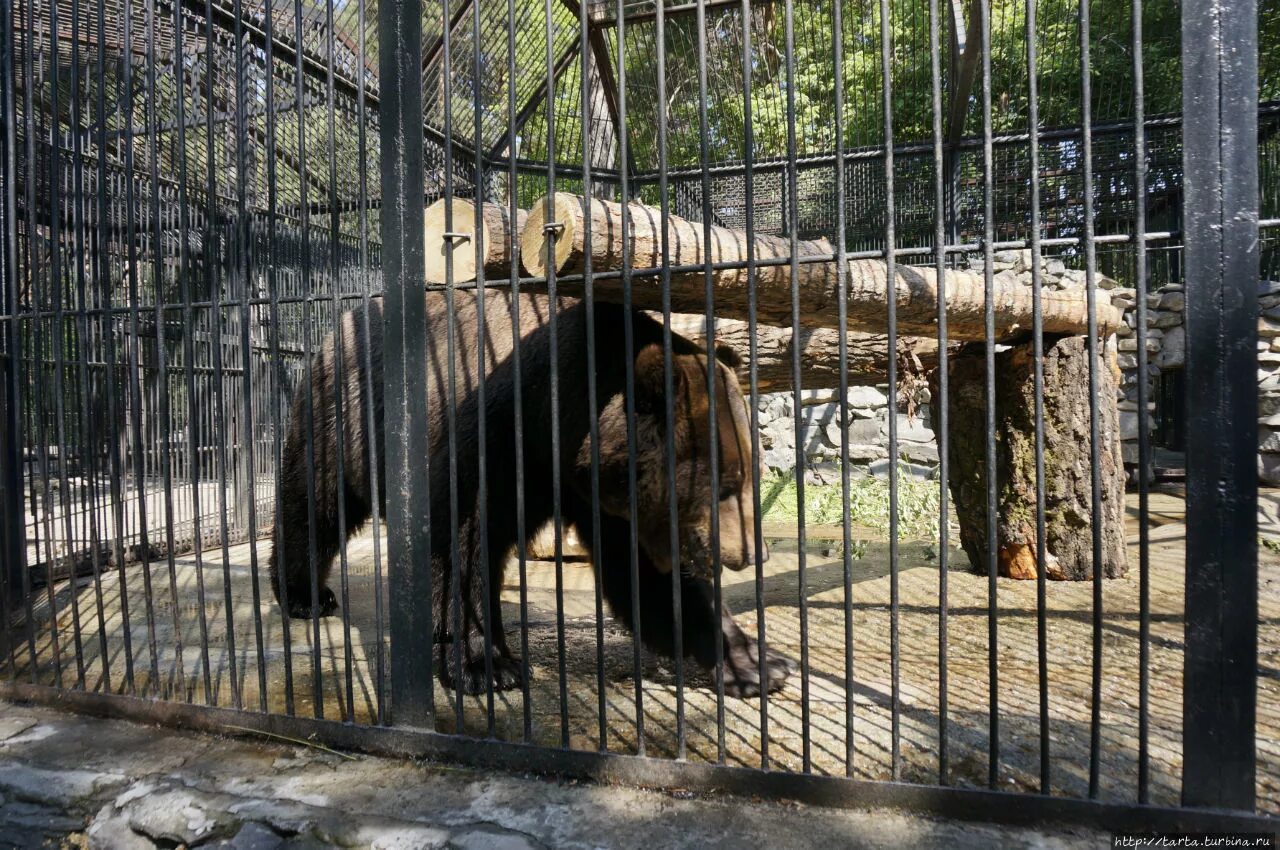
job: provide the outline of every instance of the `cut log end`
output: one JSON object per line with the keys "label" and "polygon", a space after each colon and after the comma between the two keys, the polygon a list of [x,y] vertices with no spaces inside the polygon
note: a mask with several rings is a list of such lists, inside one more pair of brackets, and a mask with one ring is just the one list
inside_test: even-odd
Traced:
{"label": "cut log end", "polygon": [[548,273],[548,259],[549,251],[555,271],[563,271],[574,253],[575,245],[580,239],[578,231],[583,215],[583,202],[580,197],[567,193],[557,193],[537,201],[530,211],[522,230],[520,240],[521,259],[526,273],[538,277],[545,277]]}
{"label": "cut log end", "polygon": [[[424,211],[424,277],[427,283],[447,283],[447,257],[452,244],[452,281],[459,284],[477,279],[477,247],[487,274],[506,276],[510,273],[512,233],[521,234],[527,218],[526,211],[518,210],[514,228],[510,221],[510,209],[504,205],[489,203],[483,205],[478,229],[474,202],[455,197],[449,205],[443,197]],[[446,227],[446,211],[451,207],[452,221]]]}
{"label": "cut log end", "polygon": [[[452,277],[454,282],[464,282],[474,280],[476,275],[476,245],[478,241],[483,251],[488,242],[487,228],[482,220],[477,238],[475,207],[470,201],[454,198],[451,205],[444,199],[440,199],[426,209],[424,213],[424,276],[427,283],[447,283],[447,262],[451,249],[453,262]],[[446,233],[466,234],[466,239],[447,237]],[[452,222],[446,227],[446,213],[451,206]]]}

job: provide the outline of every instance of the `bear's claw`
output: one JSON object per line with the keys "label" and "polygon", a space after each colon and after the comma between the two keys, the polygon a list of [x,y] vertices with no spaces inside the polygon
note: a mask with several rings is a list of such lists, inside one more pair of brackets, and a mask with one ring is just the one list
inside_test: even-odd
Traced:
{"label": "bear's claw", "polygon": [[[748,637],[743,644],[728,649],[722,666],[726,696],[737,698],[753,698],[761,695],[761,685],[758,642]],[[796,664],[792,659],[768,648],[765,663],[767,692],[774,692],[782,688],[791,674],[796,670]]]}
{"label": "bear's claw", "polygon": [[[318,617],[324,617],[332,616],[339,608],[336,596],[329,587],[321,587],[319,591],[319,601],[320,607]],[[299,600],[291,598],[288,606],[290,619],[312,619],[315,615],[309,598]]]}

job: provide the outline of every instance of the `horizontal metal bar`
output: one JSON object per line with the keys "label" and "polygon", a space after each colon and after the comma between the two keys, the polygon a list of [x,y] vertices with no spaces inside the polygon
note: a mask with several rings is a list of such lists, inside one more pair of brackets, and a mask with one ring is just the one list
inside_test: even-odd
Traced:
{"label": "horizontal metal bar", "polygon": [[1040,795],[864,780],[597,752],[562,749],[445,734],[419,728],[370,726],[97,693],[6,680],[0,683],[0,698],[30,702],[102,717],[149,723],[222,735],[234,735],[250,730],[301,739],[324,741],[327,745],[384,756],[438,759],[484,769],[537,772],[600,782],[788,800],[839,808],[872,807],[926,812],[948,818],[1043,826],[1058,822],[1110,831],[1198,832],[1276,831],[1280,820],[1250,813],[1211,809],[1149,806]]}
{"label": "horizontal metal bar", "polygon": [[[1037,136],[1039,142],[1066,140],[1080,138],[1084,130],[1078,126],[1042,130]],[[1091,131],[1095,137],[1102,135],[1122,135],[1133,132],[1131,120],[1092,124]],[[845,152],[845,162],[881,160],[885,155],[884,146],[869,146]],[[932,158],[933,146],[931,141],[893,145],[894,156],[926,155]],[[752,167],[755,172],[784,171],[789,167],[786,157],[753,160]],[[834,152],[796,157],[797,167],[832,165],[836,162]],[[992,135],[993,146],[1005,146],[1028,142],[1031,137],[1029,132]],[[1173,127],[1181,126],[1183,117],[1179,114],[1150,117],[1145,123],[1146,128]],[[738,175],[743,173],[745,164],[738,162],[707,166],[707,173],[714,175]],[[667,170],[667,178],[701,177],[703,170],[700,166]],[[983,146],[982,136],[967,136],[958,141],[953,148],[962,150],[979,149]],[[638,184],[656,183],[660,176],[656,170],[635,174],[631,179]],[[1270,102],[1259,106],[1258,117],[1280,115],[1280,102]]]}

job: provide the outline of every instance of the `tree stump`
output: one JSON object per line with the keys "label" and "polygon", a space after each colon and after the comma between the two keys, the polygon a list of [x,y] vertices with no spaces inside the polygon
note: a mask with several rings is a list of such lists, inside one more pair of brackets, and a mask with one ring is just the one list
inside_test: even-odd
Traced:
{"label": "tree stump", "polygon": [[[1085,580],[1093,577],[1092,482],[1090,457],[1089,360],[1085,337],[1045,338],[1044,397],[1046,532],[1046,577],[1057,580]],[[1032,580],[1037,573],[1034,353],[1029,342],[997,353],[995,365],[998,569],[1001,576]],[[987,572],[986,369],[984,346],[974,345],[949,358],[949,485],[961,531],[961,544],[976,572]],[[1117,372],[1108,355],[1102,354],[1098,372],[1099,462],[1101,489],[1099,515],[1102,532],[1101,568],[1106,578],[1122,577],[1127,569],[1124,529],[1124,484],[1119,417],[1115,401]],[[939,383],[936,369],[931,379],[933,422],[939,422]]]}

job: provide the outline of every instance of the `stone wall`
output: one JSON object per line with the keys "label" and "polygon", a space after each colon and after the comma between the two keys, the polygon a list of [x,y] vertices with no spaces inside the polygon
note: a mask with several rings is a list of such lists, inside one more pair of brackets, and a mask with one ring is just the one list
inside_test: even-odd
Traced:
{"label": "stone wall", "polygon": [[[762,394],[759,399],[760,434],[765,464],[770,470],[788,473],[795,469],[797,433],[803,448],[807,480],[819,483],[838,482],[841,440],[838,389],[803,390],[798,430],[792,392]],[[1265,281],[1260,284],[1259,355],[1259,476],[1264,483],[1280,485],[1280,281]],[[1123,310],[1125,323],[1106,345],[1106,353],[1115,357],[1122,374],[1118,402],[1125,464],[1138,463],[1136,290],[1119,287],[1110,277],[1098,276],[1098,297]],[[888,386],[853,386],[847,395],[849,456],[855,476],[886,476],[888,469]],[[1148,294],[1149,413],[1154,414],[1155,380],[1162,370],[1181,368],[1185,364],[1186,340],[1183,316],[1185,298],[1181,284],[1167,284]],[[928,388],[915,384],[899,396],[898,415],[900,470],[921,479],[935,476],[939,456],[929,417]],[[1067,268],[1059,258],[1042,258],[1042,283],[1049,289],[1084,288],[1085,272]],[[1028,286],[1032,283],[1030,251],[1008,251],[995,254],[994,270],[998,278],[1014,277]],[[970,258],[971,268],[982,269],[982,257]],[[1149,415],[1148,424],[1154,430],[1154,415]]]}

